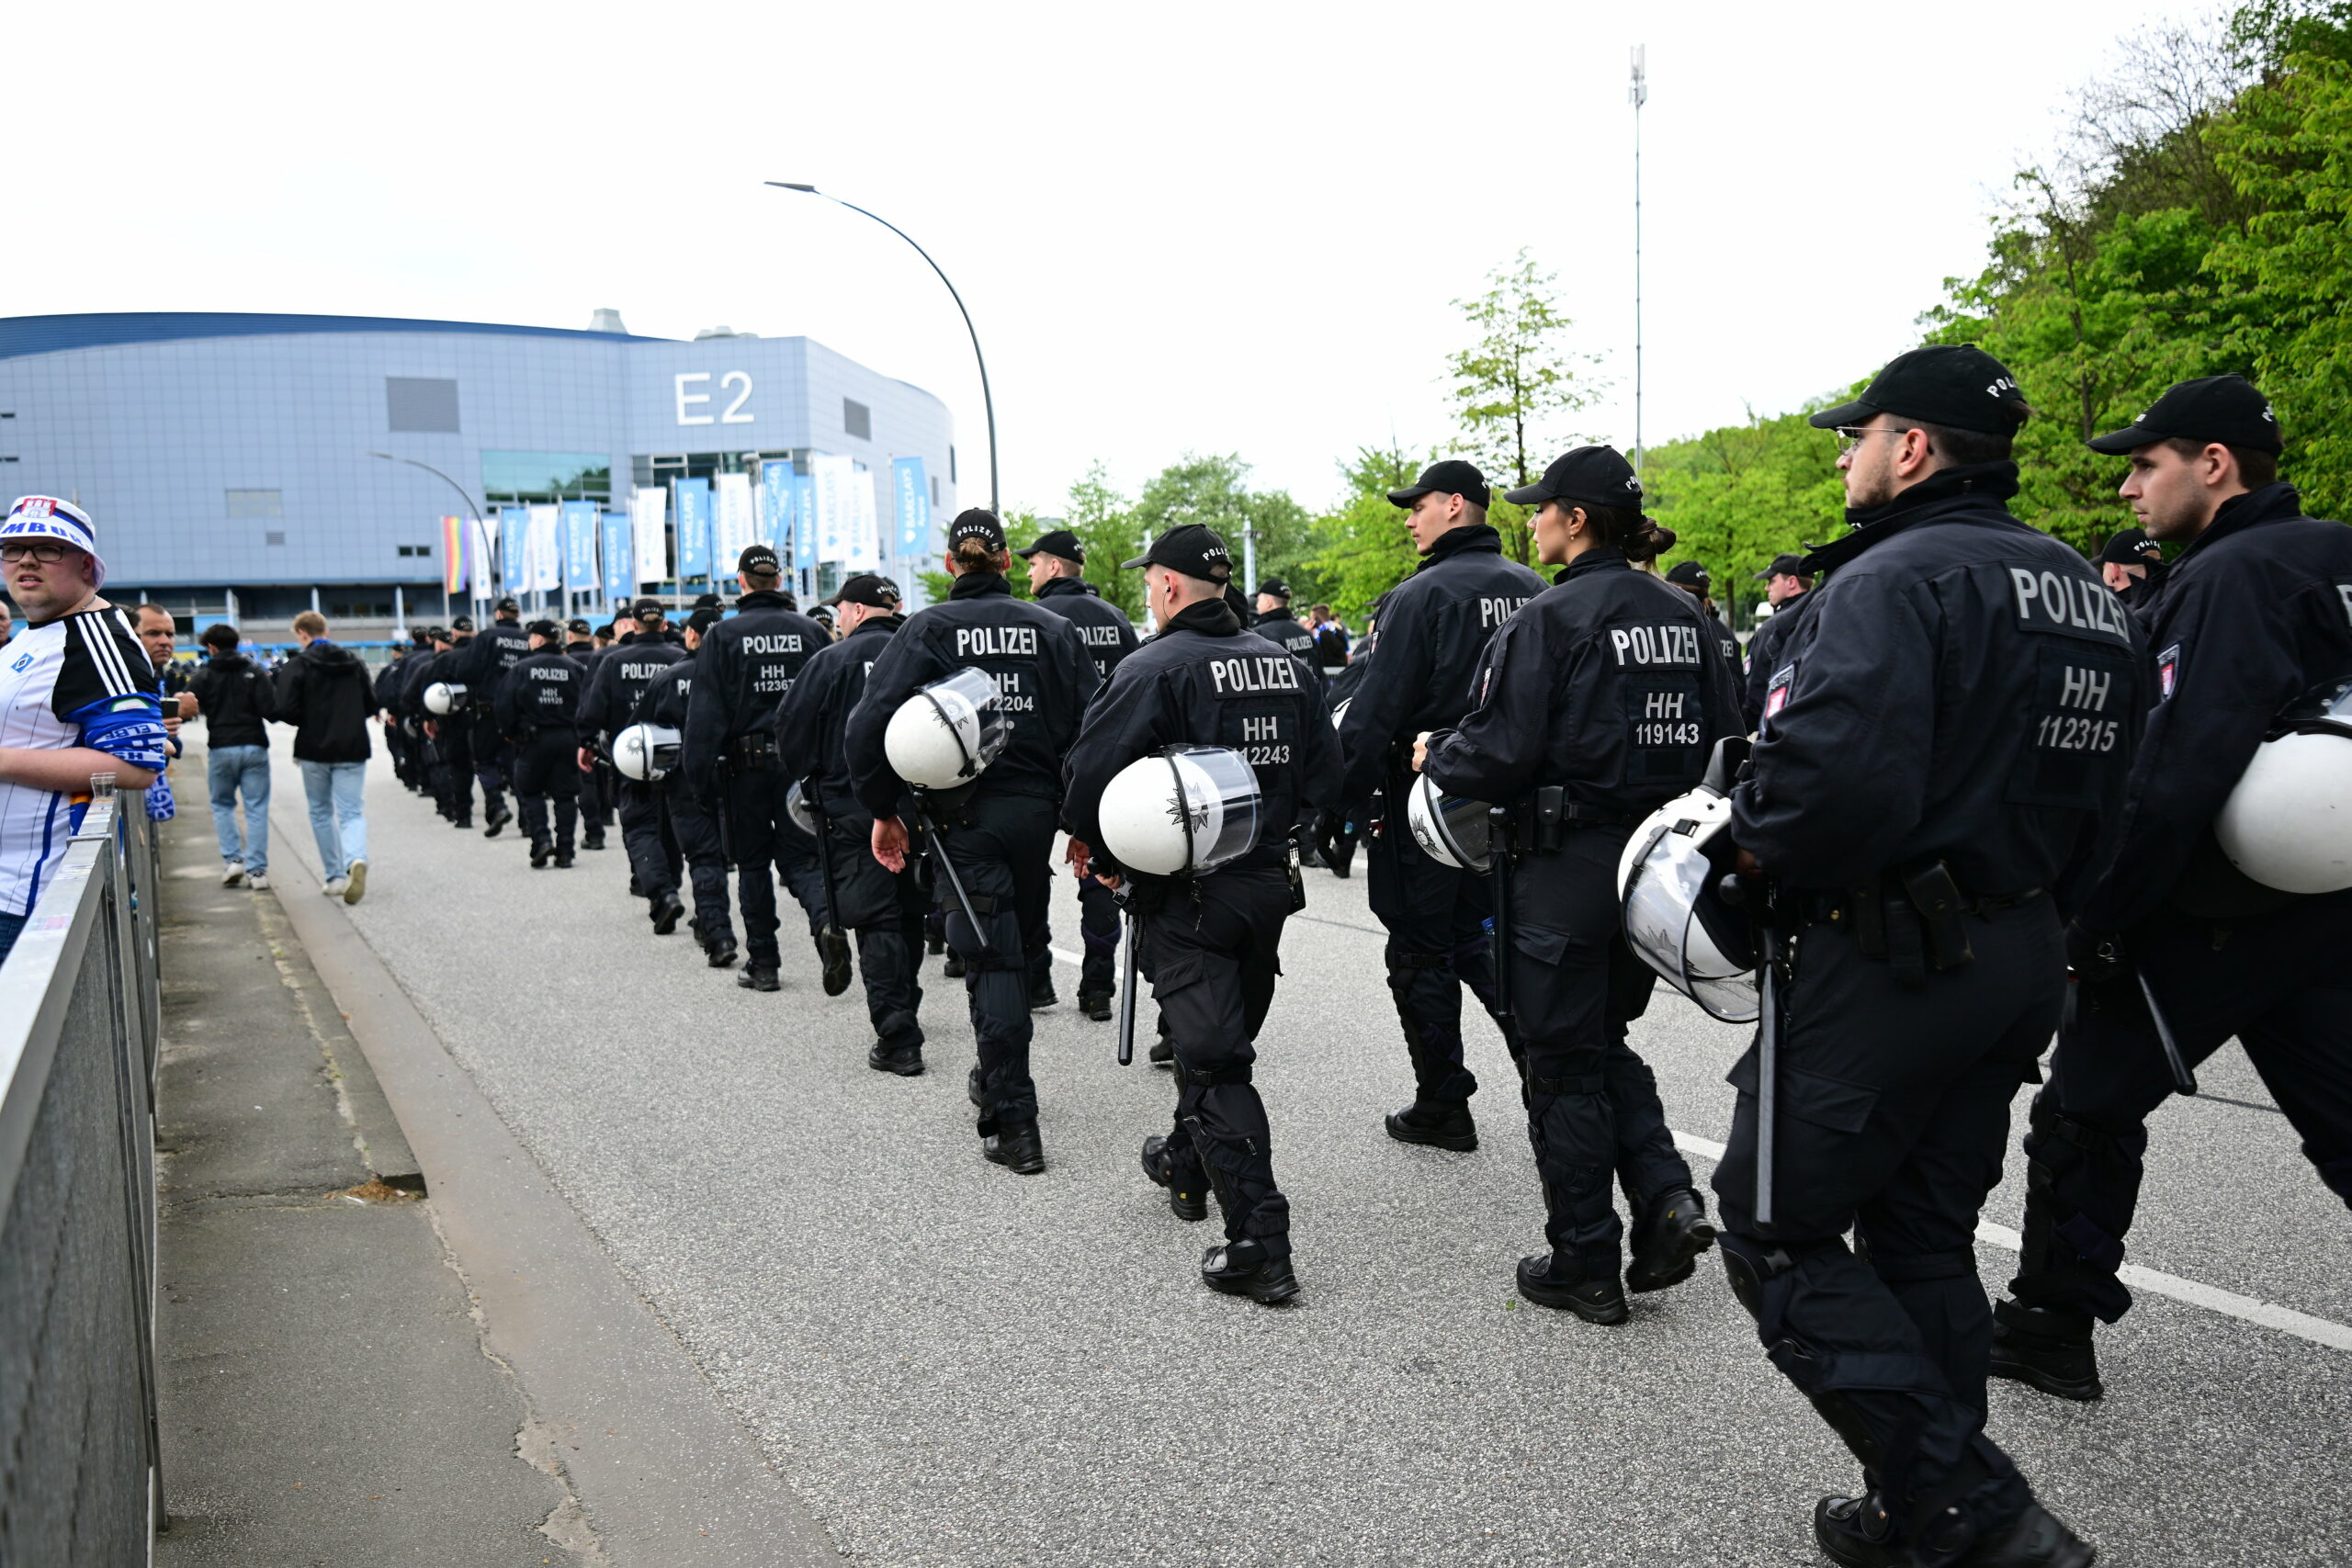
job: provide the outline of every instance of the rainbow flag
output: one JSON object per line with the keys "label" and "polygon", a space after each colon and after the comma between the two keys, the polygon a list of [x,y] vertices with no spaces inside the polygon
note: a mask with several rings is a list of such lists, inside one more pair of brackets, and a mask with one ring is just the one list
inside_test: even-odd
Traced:
{"label": "rainbow flag", "polygon": [[466,527],[464,518],[445,515],[441,520],[444,538],[445,591],[454,595],[464,586],[468,579],[471,554],[470,530]]}

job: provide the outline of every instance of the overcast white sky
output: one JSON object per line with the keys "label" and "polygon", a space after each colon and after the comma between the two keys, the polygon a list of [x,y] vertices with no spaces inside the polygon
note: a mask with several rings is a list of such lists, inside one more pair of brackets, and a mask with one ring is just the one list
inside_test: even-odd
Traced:
{"label": "overcast white sky", "polygon": [[2068,0],[1975,0],[1970,6],[1541,4],[831,5],[523,6],[427,3],[391,6],[11,6],[0,161],[0,315],[140,310],[306,310],[580,326],[608,305],[638,333],[683,337],[718,321],[769,335],[805,334],[946,398],[955,412],[967,500],[987,493],[979,386],[954,306],[911,250],[862,217],[760,183],[806,179],[886,215],[932,249],[970,304],[993,370],[1008,505],[1051,511],[1094,457],[1129,489],[1187,449],[1233,451],[1313,505],[1334,493],[1336,459],[1392,434],[1414,450],[1448,439],[1442,357],[1467,335],[1451,304],[1523,244],[1558,273],[1581,347],[1604,354],[1616,391],[1584,417],[1588,434],[1632,440],[1630,44],[1646,42],[1653,93],[1645,118],[1646,433],[1653,443],[1830,391],[1909,345],[1943,278],[1981,265],[1988,214],[2018,162],[2050,147],[2066,91],[2106,63],[2118,12]]}

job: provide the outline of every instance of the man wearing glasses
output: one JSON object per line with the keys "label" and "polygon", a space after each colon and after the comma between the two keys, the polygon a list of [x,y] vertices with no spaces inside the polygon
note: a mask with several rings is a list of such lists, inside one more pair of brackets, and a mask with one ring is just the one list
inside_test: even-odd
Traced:
{"label": "man wearing glasses", "polygon": [[1838,433],[1850,532],[1808,558],[1826,576],[1776,657],[1750,776],[1734,789],[1731,827],[1752,908],[1769,908],[1773,953],[1758,1041],[1729,1075],[1738,1092],[1728,1146],[1715,1174],[1726,1275],[1771,1359],[1856,1455],[1863,1485],[1815,1505],[1815,1540],[1838,1562],[2084,1568],[2093,1552],[2039,1505],[2018,1466],[1984,1432],[1993,1315],[1977,1272],[1973,1228],[2000,1172],[2010,1104],[2057,1027],[2066,990],[2063,908],[2096,864],[2102,822],[2116,820],[2145,709],[2140,641],[2130,617],[2075,549],[2010,517],[2003,504],[2019,490],[2011,442],[2030,412],[2005,367],[1975,347],[1939,345],[1899,355],[1855,401],[1813,417]]}
{"label": "man wearing glasses", "polygon": [[0,573],[28,625],[0,654],[0,958],[12,947],[30,910],[58,868],[91,796],[93,776],[109,774],[124,796],[148,788],[164,767],[165,739],[153,669],[126,615],[97,595],[106,575],[89,515],[66,501],[46,496],[17,498],[0,527]]}

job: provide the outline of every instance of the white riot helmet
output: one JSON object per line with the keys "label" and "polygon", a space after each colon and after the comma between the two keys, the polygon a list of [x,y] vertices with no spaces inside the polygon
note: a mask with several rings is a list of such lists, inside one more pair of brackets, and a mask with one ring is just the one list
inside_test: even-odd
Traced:
{"label": "white riot helmet", "polygon": [[918,689],[902,703],[885,728],[884,750],[892,769],[909,784],[928,789],[948,790],[974,781],[1001,752],[1011,737],[1011,719],[1002,710],[996,684],[983,671],[967,668]]}
{"label": "white riot helmet", "polygon": [[787,817],[805,832],[813,837],[819,836],[819,826],[808,797],[806,781],[795,780],[787,791],[785,804]]}
{"label": "white riot helmet", "polygon": [[614,766],[623,776],[637,782],[657,782],[679,765],[680,738],[678,730],[663,726],[639,723],[626,727],[615,736],[612,748]]}
{"label": "white riot helmet", "polygon": [[1729,867],[1731,798],[1704,785],[1664,805],[1633,832],[1621,859],[1618,874],[1625,939],[1634,953],[1715,1019],[1735,1023],[1755,1021],[1761,1012],[1752,931],[1746,921],[1724,907],[1713,887]]}
{"label": "white riot helmet", "polygon": [[2312,897],[2352,888],[2352,677],[2318,687],[2278,716],[2212,824],[2215,838],[2228,861],[2253,882],[2281,892]]}
{"label": "white riot helmet", "polygon": [[1480,874],[1487,872],[1491,863],[1491,825],[1489,803],[1447,794],[1425,773],[1418,774],[1407,798],[1406,821],[1414,842],[1431,858],[1453,869]]}
{"label": "white riot helmet", "polygon": [[469,705],[469,689],[464,683],[436,682],[429,683],[423,694],[423,705],[429,713],[442,717],[463,710]]}
{"label": "white riot helmet", "polygon": [[1258,842],[1261,800],[1256,774],[1241,753],[1232,749],[1182,745],[1169,747],[1128,764],[1106,785],[1097,811],[1104,847],[1115,862],[1134,871],[1155,875],[1204,874],[1249,852]]}

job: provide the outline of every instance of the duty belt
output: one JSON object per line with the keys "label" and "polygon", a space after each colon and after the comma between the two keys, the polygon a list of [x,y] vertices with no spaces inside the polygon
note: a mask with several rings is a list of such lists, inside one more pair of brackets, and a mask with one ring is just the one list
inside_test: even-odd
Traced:
{"label": "duty belt", "polygon": [[1512,807],[1510,813],[1515,850],[1523,854],[1542,854],[1559,851],[1571,831],[1594,828],[1634,827],[1641,818],[1571,800],[1564,786],[1543,786]]}
{"label": "duty belt", "polygon": [[2033,902],[2044,895],[2041,887],[1998,895],[1970,896],[1959,886],[1945,862],[1939,860],[1906,868],[1892,868],[1854,886],[1836,891],[1795,890],[1794,902],[1803,920],[1850,930],[1863,956],[1886,959],[1905,988],[1923,987],[1927,970],[1954,971],[1973,960],[1962,917],[1984,918]]}

